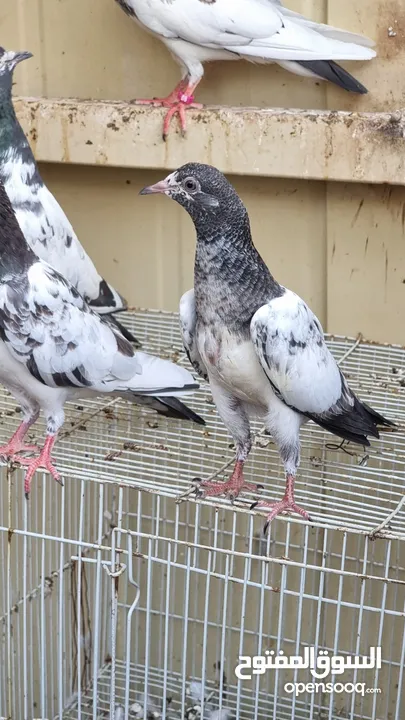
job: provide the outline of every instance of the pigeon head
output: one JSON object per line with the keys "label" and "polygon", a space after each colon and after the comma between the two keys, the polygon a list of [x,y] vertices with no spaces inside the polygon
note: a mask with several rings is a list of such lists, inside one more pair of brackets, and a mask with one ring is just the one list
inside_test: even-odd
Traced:
{"label": "pigeon head", "polygon": [[12,80],[13,71],[19,62],[32,57],[32,53],[25,51],[6,51],[4,48],[0,47],[0,97],[11,94]]}
{"label": "pigeon head", "polygon": [[247,215],[246,209],[232,186],[221,172],[212,166],[195,163],[188,163],[169,175],[162,181],[141,190],[141,195],[161,193],[169,196],[185,208],[193,220],[197,228],[202,225],[223,223],[230,219],[234,222],[236,218],[240,220]]}

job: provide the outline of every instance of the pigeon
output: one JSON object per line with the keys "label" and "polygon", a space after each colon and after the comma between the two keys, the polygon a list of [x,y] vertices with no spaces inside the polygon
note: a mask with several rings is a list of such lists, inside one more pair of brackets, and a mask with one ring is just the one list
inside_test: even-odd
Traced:
{"label": "pigeon", "polygon": [[[23,414],[22,422],[10,441],[0,449],[0,455],[27,466],[24,487],[26,498],[29,494],[32,477],[38,468],[46,468],[55,479],[62,484],[61,478],[52,461],[51,454],[58,432],[64,421],[64,405],[67,400],[105,394],[126,398],[135,403],[151,407],[161,414],[171,417],[188,419],[200,424],[205,424],[203,419],[182,403],[177,397],[197,389],[198,385],[189,371],[171,362],[138,351],[112,326],[108,325],[100,315],[93,311],[73,285],[50,265],[36,256],[25,240],[3,185],[0,180],[0,381],[12,394],[20,404]],[[20,452],[38,450],[35,446],[25,445],[24,439],[29,428],[37,419],[42,408],[47,421],[46,440],[38,455],[31,458],[18,456]]]}
{"label": "pigeon", "polygon": [[146,703],[146,716],[147,720],[153,720],[157,719],[162,718],[162,713],[158,709],[154,702],[148,696],[145,703],[145,697],[142,695],[139,702],[135,702],[129,709],[129,713],[130,717],[141,720],[145,717],[144,707]]}
{"label": "pigeon", "polygon": [[[236,720],[236,716],[233,711],[225,707],[220,710],[214,707],[219,703],[218,699],[214,697],[216,694],[214,690],[204,693],[204,688],[201,682],[195,680],[188,683],[186,687],[186,695],[191,699],[192,704],[187,707],[184,715],[183,720]],[[226,678],[224,674],[222,698],[223,697],[226,684]],[[204,697],[204,716],[202,712],[202,697]],[[214,668],[219,669],[221,663],[216,663]]]}
{"label": "pigeon", "polygon": [[300,427],[310,420],[343,439],[365,446],[369,445],[368,436],[379,438],[378,426],[395,427],[393,423],[359,400],[351,389],[326,344],[320,322],[304,301],[295,293],[279,284],[271,274],[252,241],[248,212],[233,187],[219,170],[208,165],[189,163],[167,176],[165,180],[142,190],[141,194],[163,193],[174,199],[188,212],[195,225],[197,237],[193,289],[184,294],[180,302],[180,319],[183,342],[192,365],[202,378],[208,379],[218,412],[233,438],[236,449],[235,467],[228,482],[200,482],[200,491],[203,497],[225,495],[234,499],[243,490],[255,491],[258,487],[244,481],[243,468],[252,446],[249,418],[251,414],[262,418],[278,449],[285,469],[286,485],[284,497],[276,503],[262,501],[255,506],[268,511],[266,527],[278,514],[293,511],[309,521],[309,513],[295,503],[294,486],[300,459]]}
{"label": "pigeon", "polygon": [[181,81],[167,97],[137,100],[137,103],[167,107],[168,111],[164,121],[163,138],[167,137],[172,117],[178,114],[183,134],[186,129],[186,108],[203,108],[194,101],[194,93],[204,74],[203,63],[218,60],[234,60],[243,59],[258,63],[276,63],[291,72],[300,75],[329,81],[348,91],[362,94],[367,92],[366,88],[344,69],[337,64],[335,60],[370,60],[376,56],[372,41],[362,36],[326,25],[313,22],[298,14],[283,7],[279,0],[116,0],[126,13],[151,33],[160,38],[180,65],[183,72]]}
{"label": "pigeon", "polygon": [[162,710],[151,697],[142,694],[139,699],[139,701],[134,702],[129,708],[129,717],[134,719],[143,720],[146,716],[146,720],[178,720],[179,717],[177,713],[175,714],[170,710],[170,706],[172,702],[172,697],[166,697],[166,706],[168,709],[164,716]]}
{"label": "pigeon", "polygon": [[110,314],[127,309],[126,302],[117,291],[100,276],[91,260],[82,247],[70,223],[62,209],[41,178],[35,159],[23,130],[17,119],[12,102],[12,88],[13,72],[18,63],[33,56],[30,52],[7,52],[0,46],[0,178],[12,203],[19,224],[28,244],[38,257],[50,264],[72,283],[93,309],[99,313],[108,315],[110,323],[115,325],[127,339],[139,347],[139,341]]}
{"label": "pigeon", "polygon": [[[236,715],[228,708],[222,708],[220,711],[213,706],[219,701],[214,698],[215,692],[214,690],[204,694],[204,689],[202,684],[196,680],[192,680],[186,687],[186,694],[191,700],[192,704],[187,707],[182,720],[236,720]],[[204,716],[202,712],[202,697],[204,697]]]}

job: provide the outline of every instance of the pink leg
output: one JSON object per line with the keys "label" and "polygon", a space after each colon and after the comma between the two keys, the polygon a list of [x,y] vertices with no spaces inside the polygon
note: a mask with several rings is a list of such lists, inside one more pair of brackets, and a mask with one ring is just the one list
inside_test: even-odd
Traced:
{"label": "pink leg", "polygon": [[170,106],[178,101],[179,96],[187,86],[187,79],[185,78],[180,81],[174,89],[168,96],[164,97],[157,97],[150,99],[144,98],[133,100],[133,104],[147,105],[162,106]]}
{"label": "pink leg", "polygon": [[0,446],[0,456],[6,459],[13,461],[20,460],[18,453],[23,452],[35,452],[39,450],[38,446],[26,444],[23,442],[28,430],[35,420],[36,418],[29,421],[23,421],[20,425],[7,444],[3,446]]}
{"label": "pink leg", "polygon": [[59,484],[63,486],[63,483],[60,475],[57,471],[52,462],[51,453],[54,444],[56,440],[56,435],[48,435],[42,450],[40,450],[39,456],[35,458],[20,458],[19,460],[22,464],[27,465],[27,469],[25,477],[24,488],[26,499],[28,499],[30,491],[31,483],[33,477],[36,471],[41,468],[46,469]]}
{"label": "pink leg", "polygon": [[258,490],[263,488],[263,486],[245,482],[243,474],[243,461],[238,460],[235,465],[234,470],[230,478],[225,482],[201,482],[198,487],[198,495],[204,497],[225,495],[226,496],[233,500],[237,497],[241,491],[257,492]]}
{"label": "pink leg", "polygon": [[295,503],[294,493],[295,479],[294,475],[287,474],[286,479],[286,490],[283,499],[277,502],[259,501],[251,506],[252,508],[263,509],[271,508],[271,511],[268,516],[264,531],[265,533],[269,525],[275,517],[285,512],[289,513],[293,512],[298,514],[306,520],[311,520],[309,514]]}
{"label": "pink leg", "polygon": [[176,87],[170,95],[165,98],[144,99],[133,101],[137,104],[160,106],[169,108],[164,121],[163,130],[163,138],[165,141],[168,135],[171,121],[174,115],[178,114],[183,136],[186,131],[186,115],[185,111],[187,108],[200,109],[203,107],[200,103],[195,103],[193,94],[199,82],[191,84],[184,78]]}

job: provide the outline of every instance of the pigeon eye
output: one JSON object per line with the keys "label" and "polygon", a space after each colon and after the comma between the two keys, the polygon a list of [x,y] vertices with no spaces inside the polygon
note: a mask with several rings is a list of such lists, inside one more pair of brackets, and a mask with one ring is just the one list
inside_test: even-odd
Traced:
{"label": "pigeon eye", "polygon": [[197,185],[196,181],[192,178],[187,178],[184,182],[184,186],[187,191],[191,192],[196,190],[197,189]]}

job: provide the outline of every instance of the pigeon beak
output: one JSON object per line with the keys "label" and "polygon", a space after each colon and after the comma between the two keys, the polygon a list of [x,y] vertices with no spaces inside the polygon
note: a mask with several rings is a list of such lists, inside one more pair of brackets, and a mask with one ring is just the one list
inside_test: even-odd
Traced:
{"label": "pigeon beak", "polygon": [[153,185],[145,187],[140,191],[139,195],[156,194],[165,194],[169,189],[169,184],[167,178]]}
{"label": "pigeon beak", "polygon": [[24,60],[29,59],[33,57],[32,53],[28,51],[19,51],[21,52],[16,52],[13,61],[15,65]]}

